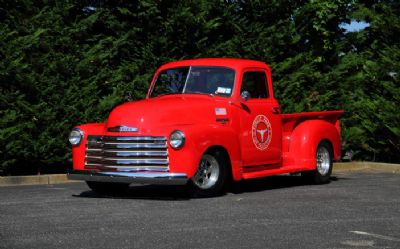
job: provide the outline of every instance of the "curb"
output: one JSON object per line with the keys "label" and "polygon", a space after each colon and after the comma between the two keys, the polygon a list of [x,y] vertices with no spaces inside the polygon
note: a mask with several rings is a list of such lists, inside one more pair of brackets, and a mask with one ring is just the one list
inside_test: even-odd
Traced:
{"label": "curb", "polygon": [[338,172],[359,171],[366,170],[380,172],[387,172],[391,173],[400,174],[400,164],[379,163],[373,162],[337,162],[339,163],[334,163],[333,170],[334,173]]}
{"label": "curb", "polygon": [[[57,184],[78,182],[80,181],[68,180],[66,174],[53,174],[49,175],[22,176],[14,176],[0,177],[0,186],[27,185],[42,185]],[[365,171],[382,172],[400,174],[400,164],[377,163],[373,162],[340,162],[335,164],[334,162],[333,173],[347,172],[356,171]]]}
{"label": "curb", "polygon": [[0,186],[4,186],[23,185],[39,185],[56,184],[67,183],[78,182],[76,181],[68,180],[66,174],[52,174],[50,175],[45,175],[23,176],[14,176],[0,177]]}

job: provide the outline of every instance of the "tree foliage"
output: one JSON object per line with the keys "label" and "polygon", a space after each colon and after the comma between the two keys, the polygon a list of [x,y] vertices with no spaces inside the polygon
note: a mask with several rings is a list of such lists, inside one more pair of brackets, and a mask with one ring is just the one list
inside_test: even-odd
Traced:
{"label": "tree foliage", "polygon": [[[66,138],[72,126],[81,123],[105,120],[112,107],[125,101],[125,97],[129,94],[136,100],[145,96],[152,75],[158,66],[166,62],[187,58],[210,57],[235,57],[262,60],[272,66],[276,94],[285,112],[345,109],[349,114],[342,118],[342,127],[344,150],[354,150],[356,159],[392,162],[400,162],[400,116],[397,111],[399,104],[400,38],[400,2],[390,0],[343,0],[337,1],[315,0],[293,1],[289,0],[253,1],[247,0],[203,1],[162,1],[154,0],[132,1],[108,1],[0,0],[0,174],[11,174],[62,171],[70,164],[70,151]],[[352,33],[340,26],[353,20],[363,21],[369,24],[367,28]]]}

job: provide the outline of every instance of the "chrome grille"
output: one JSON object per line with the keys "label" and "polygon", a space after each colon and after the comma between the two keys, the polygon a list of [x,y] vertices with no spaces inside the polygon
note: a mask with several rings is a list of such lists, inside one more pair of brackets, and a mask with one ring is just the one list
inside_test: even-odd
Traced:
{"label": "chrome grille", "polygon": [[86,148],[86,153],[85,168],[90,169],[109,169],[121,171],[169,171],[169,163],[166,137],[126,137],[104,136],[88,136],[88,140]]}

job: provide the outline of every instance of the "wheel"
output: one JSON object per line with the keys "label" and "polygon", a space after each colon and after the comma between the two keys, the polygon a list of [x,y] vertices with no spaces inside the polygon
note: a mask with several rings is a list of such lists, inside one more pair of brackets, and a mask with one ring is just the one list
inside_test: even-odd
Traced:
{"label": "wheel", "polygon": [[192,188],[195,196],[204,197],[209,197],[216,196],[221,194],[224,188],[226,182],[227,174],[227,161],[224,155],[221,152],[217,151],[214,153],[207,153],[203,155],[199,163],[197,171],[191,180]]}
{"label": "wheel", "polygon": [[103,182],[98,182],[88,181],[86,182],[90,189],[95,192],[101,194],[121,194],[125,192],[126,192],[129,187],[129,184],[127,183],[123,183]]}
{"label": "wheel", "polygon": [[318,146],[316,154],[316,169],[312,171],[303,172],[303,175],[308,179],[312,181],[313,183],[318,184],[328,183],[330,181],[330,177],[332,172],[333,164],[333,151],[331,145],[327,142],[326,141],[322,141]]}

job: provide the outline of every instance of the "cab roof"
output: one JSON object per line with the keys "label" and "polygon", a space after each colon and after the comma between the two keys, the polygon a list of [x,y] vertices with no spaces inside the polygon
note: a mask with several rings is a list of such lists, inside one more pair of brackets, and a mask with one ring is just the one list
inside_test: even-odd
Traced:
{"label": "cab roof", "polygon": [[200,58],[202,59],[197,59],[183,60],[172,62],[163,65],[158,69],[163,70],[167,68],[181,67],[186,66],[222,66],[231,68],[235,69],[250,68],[265,68],[269,69],[268,65],[263,62],[254,60],[243,59],[229,58]]}

